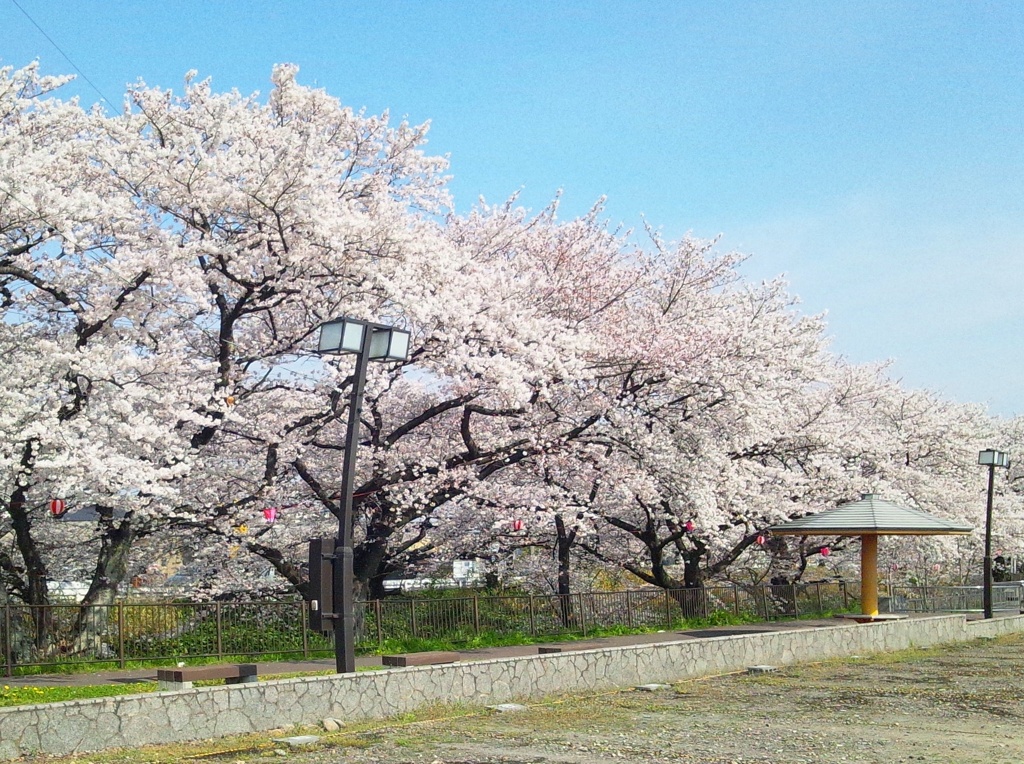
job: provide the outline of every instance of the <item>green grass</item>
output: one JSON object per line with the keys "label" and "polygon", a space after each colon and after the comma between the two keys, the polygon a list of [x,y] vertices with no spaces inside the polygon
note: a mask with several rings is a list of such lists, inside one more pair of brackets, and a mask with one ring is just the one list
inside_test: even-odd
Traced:
{"label": "green grass", "polygon": [[66,687],[45,687],[0,685],[0,707],[46,703],[150,692],[155,690],[155,685],[152,681],[128,684],[112,684]]}
{"label": "green grass", "polygon": [[358,654],[389,654],[433,651],[466,650],[557,642],[580,641],[603,637],[634,635],[667,631],[689,630],[720,626],[737,625],[759,622],[757,618],[750,616],[738,616],[730,612],[719,611],[706,618],[680,619],[670,625],[645,628],[632,628],[622,625],[588,628],[585,633],[567,632],[533,635],[522,631],[510,632],[482,632],[478,634],[458,635],[454,638],[401,637],[385,639],[381,645],[373,644],[357,650]]}
{"label": "green grass", "polygon": [[[67,659],[59,662],[40,665],[15,666],[15,675],[20,676],[49,675],[64,675],[110,671],[151,668],[163,668],[174,665],[181,660],[185,660],[189,666],[218,664],[223,663],[242,663],[296,661],[306,660],[301,651],[295,652],[290,651],[278,653],[267,653],[217,656],[197,656],[156,658],[140,660],[126,660],[123,666],[117,661],[104,661]],[[309,658],[328,658],[334,655],[333,649],[310,651]]]}

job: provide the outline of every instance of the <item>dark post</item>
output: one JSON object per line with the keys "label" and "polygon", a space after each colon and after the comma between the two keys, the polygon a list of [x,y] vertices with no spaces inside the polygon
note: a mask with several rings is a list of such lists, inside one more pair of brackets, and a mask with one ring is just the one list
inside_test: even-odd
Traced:
{"label": "dark post", "polygon": [[378,646],[383,646],[382,608],[381,601],[377,598],[374,602],[374,608],[377,636]]}
{"label": "dark post", "polygon": [[303,657],[308,660],[309,656],[308,631],[309,631],[308,616],[307,610],[304,603],[300,600],[300,614],[302,635]]}
{"label": "dark post", "polygon": [[341,488],[342,493],[339,519],[339,527],[333,573],[333,612],[339,616],[335,634],[336,669],[338,673],[350,673],[355,671],[355,626],[353,548],[353,495],[356,472],[358,437],[363,395],[373,332],[368,326],[363,333],[361,352],[357,354],[350,399]]}
{"label": "dark post", "polygon": [[987,465],[989,469],[988,482],[986,517],[983,571],[984,578],[983,585],[983,600],[984,618],[989,619],[993,618],[992,594],[993,583],[992,570],[991,537],[993,506],[994,472],[995,463]]}
{"label": "dark post", "polygon": [[[324,354],[356,354],[356,360],[350,395],[341,486],[341,497],[335,512],[339,525],[339,533],[334,542],[332,554],[322,553],[321,560],[331,559],[332,563],[330,579],[332,583],[331,613],[324,612],[324,602],[318,601],[321,626],[328,620],[334,623],[336,668],[339,673],[350,673],[355,671],[355,610],[353,532],[353,494],[356,476],[357,452],[364,389],[371,352],[376,354],[374,360],[405,362],[408,358],[409,332],[393,327],[342,317],[322,324],[317,352]],[[314,547],[310,544],[311,567],[320,567],[314,559]],[[359,333],[354,335],[349,331],[359,326]],[[373,343],[375,336],[384,343]]]}
{"label": "dark post", "polygon": [[987,620],[993,617],[993,580],[991,542],[992,519],[993,511],[994,476],[995,467],[1009,468],[1010,463],[1009,454],[993,449],[987,449],[979,453],[978,463],[989,467],[987,496],[983,578],[984,616]]}
{"label": "dark post", "polygon": [[222,610],[221,603],[218,599],[216,603],[216,642],[218,659],[223,659],[223,637]]}
{"label": "dark post", "polygon": [[8,677],[12,676],[13,659],[12,654],[13,641],[11,633],[12,624],[9,601],[5,601],[4,610],[4,645],[5,667],[5,675]]}
{"label": "dark post", "polygon": [[123,669],[126,665],[124,637],[125,628],[124,611],[124,602],[120,600],[117,604],[118,610],[118,646],[119,668]]}

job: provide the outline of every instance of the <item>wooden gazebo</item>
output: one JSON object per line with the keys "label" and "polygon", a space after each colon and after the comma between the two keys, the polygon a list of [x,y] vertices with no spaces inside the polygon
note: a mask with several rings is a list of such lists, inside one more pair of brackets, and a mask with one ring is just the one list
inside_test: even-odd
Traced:
{"label": "wooden gazebo", "polygon": [[948,521],[919,510],[903,507],[881,499],[876,494],[864,494],[860,500],[839,505],[838,507],[766,529],[772,534],[808,536],[861,536],[861,621],[879,618],[878,604],[877,543],[880,535],[963,535],[973,533],[973,527]]}

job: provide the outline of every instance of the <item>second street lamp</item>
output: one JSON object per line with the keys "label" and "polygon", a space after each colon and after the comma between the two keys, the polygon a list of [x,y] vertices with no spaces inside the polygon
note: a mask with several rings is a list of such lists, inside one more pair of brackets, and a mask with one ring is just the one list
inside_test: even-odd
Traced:
{"label": "second street lamp", "polygon": [[993,617],[993,579],[991,545],[993,505],[994,473],[996,467],[1009,468],[1009,457],[1007,453],[992,449],[987,449],[979,453],[978,463],[989,467],[986,513],[985,538],[983,568],[983,602],[984,618],[989,619]]}
{"label": "second street lamp", "polygon": [[[332,549],[320,539],[312,540],[310,547],[310,564],[311,598],[316,603],[313,621],[323,629],[334,631],[335,643],[336,669],[339,673],[355,672],[355,627],[353,549],[353,496],[356,468],[356,454],[363,393],[369,361],[407,361],[410,336],[409,332],[389,326],[343,317],[324,323],[320,328],[318,350],[319,354],[355,354],[356,360],[350,396],[338,517],[339,529]],[[331,611],[326,610],[329,598]],[[328,575],[331,586],[326,587]],[[328,559],[331,563],[329,567],[324,564]]]}

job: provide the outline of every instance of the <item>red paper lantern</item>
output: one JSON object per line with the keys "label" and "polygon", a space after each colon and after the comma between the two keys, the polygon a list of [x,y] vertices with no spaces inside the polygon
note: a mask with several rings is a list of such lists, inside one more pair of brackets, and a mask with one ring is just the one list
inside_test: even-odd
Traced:
{"label": "red paper lantern", "polygon": [[695,526],[693,522],[694,521],[687,521],[685,524],[684,529],[685,527],[686,532],[691,532],[694,530]]}
{"label": "red paper lantern", "polygon": [[263,510],[263,515],[266,522],[270,523],[274,523],[276,520],[278,511],[277,507],[268,507]]}
{"label": "red paper lantern", "polygon": [[828,557],[831,553],[831,551],[829,547],[825,546],[824,546],[820,548],[820,555]]}
{"label": "red paper lantern", "polygon": [[520,519],[514,519],[512,525],[513,531],[521,531],[523,528],[523,521]]}
{"label": "red paper lantern", "polygon": [[51,516],[58,518],[64,515],[68,509],[65,501],[61,499],[52,499],[49,505]]}
{"label": "red paper lantern", "polygon": [[763,546],[766,542],[766,537],[763,535],[758,535],[756,540],[757,544],[761,545]]}

